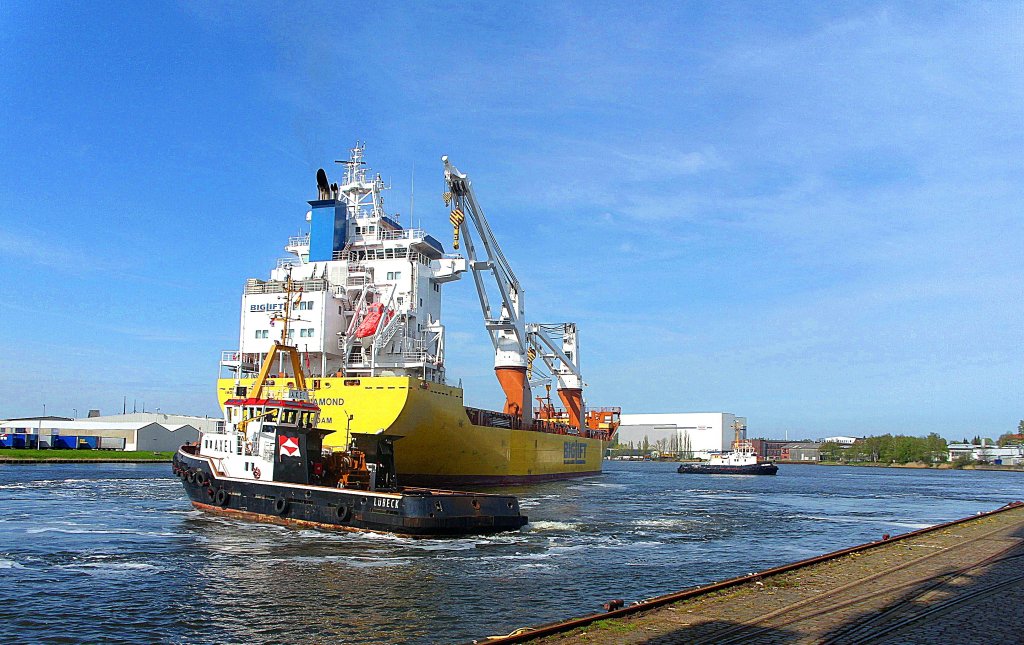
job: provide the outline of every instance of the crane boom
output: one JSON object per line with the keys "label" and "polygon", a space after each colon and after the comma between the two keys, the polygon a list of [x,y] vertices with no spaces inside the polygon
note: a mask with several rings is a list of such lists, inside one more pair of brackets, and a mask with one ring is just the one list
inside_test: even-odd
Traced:
{"label": "crane boom", "polygon": [[[506,396],[505,413],[521,416],[528,425],[532,419],[532,397],[527,375],[529,341],[525,326],[523,294],[520,284],[502,251],[477,200],[468,176],[458,171],[444,155],[445,179],[449,191],[445,197],[452,209],[451,220],[464,239],[468,263],[472,271],[486,327],[495,350],[495,372]],[[484,272],[490,273],[500,297],[500,307],[496,312],[492,307],[484,279]],[[470,221],[478,237],[483,257],[479,255],[471,233]]]}

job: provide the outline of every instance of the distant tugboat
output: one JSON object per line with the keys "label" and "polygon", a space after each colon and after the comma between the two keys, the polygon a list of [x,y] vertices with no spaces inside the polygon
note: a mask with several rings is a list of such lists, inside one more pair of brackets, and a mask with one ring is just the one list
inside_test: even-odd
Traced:
{"label": "distant tugboat", "polygon": [[[396,533],[416,536],[484,534],[518,529],[527,523],[515,496],[398,487],[395,473],[393,445],[395,437],[353,434],[353,442],[347,450],[324,451],[323,437],[334,431],[317,427],[321,408],[311,402],[297,348],[287,344],[290,312],[303,297],[288,278],[284,292],[283,315],[276,313],[272,322],[283,322],[281,341],[274,343],[252,388],[239,387],[235,397],[225,402],[225,426],[216,433],[204,433],[197,444],[182,446],[173,458],[173,472],[181,478],[192,504],[200,510],[253,520],[295,526]],[[277,377],[278,387],[268,385],[269,370],[281,363],[287,366]]]}
{"label": "distant tugboat", "polygon": [[732,452],[722,455],[714,455],[705,463],[685,463],[680,465],[677,472],[683,474],[723,474],[746,475],[775,475],[779,468],[773,463],[765,461],[760,461],[753,448],[751,442],[742,437],[743,426],[737,421],[734,425],[735,435]]}

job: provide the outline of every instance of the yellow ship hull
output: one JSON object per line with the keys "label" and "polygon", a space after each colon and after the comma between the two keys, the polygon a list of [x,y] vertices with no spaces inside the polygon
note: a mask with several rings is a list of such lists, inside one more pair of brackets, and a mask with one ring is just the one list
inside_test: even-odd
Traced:
{"label": "yellow ship hull", "polygon": [[[320,426],[335,431],[324,439],[325,446],[341,448],[348,445],[351,433],[384,434],[400,438],[394,442],[397,473],[401,484],[427,486],[504,485],[600,474],[606,441],[596,438],[475,425],[471,422],[464,406],[462,389],[430,382],[414,377],[309,378],[315,402],[321,407]],[[235,396],[237,384],[249,388],[254,380],[219,379],[218,396],[220,404]],[[278,379],[277,387],[287,387],[287,379]]]}

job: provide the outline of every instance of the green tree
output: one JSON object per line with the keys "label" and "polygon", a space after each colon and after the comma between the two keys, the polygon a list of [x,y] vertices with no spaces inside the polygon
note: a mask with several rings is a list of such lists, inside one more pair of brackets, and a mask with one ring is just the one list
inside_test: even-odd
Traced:
{"label": "green tree", "polygon": [[957,469],[961,469],[968,465],[974,464],[974,460],[972,458],[971,453],[965,453],[960,455],[955,459],[953,461],[953,468]]}
{"label": "green tree", "polygon": [[941,461],[945,461],[948,455],[948,445],[945,439],[940,436],[936,433],[932,432],[926,438],[926,451],[929,457],[928,462]]}
{"label": "green tree", "polygon": [[827,442],[820,445],[819,452],[822,461],[837,462],[842,459],[844,450],[838,443],[832,442]]}
{"label": "green tree", "polygon": [[[936,433],[932,433],[925,437],[916,437],[886,434],[879,436],[867,437],[854,443],[852,447],[844,451],[842,456],[849,461],[866,461],[888,463],[899,463],[918,462],[931,463],[945,459],[947,448],[946,441]],[[827,459],[832,449],[827,443],[821,447],[823,458]]]}

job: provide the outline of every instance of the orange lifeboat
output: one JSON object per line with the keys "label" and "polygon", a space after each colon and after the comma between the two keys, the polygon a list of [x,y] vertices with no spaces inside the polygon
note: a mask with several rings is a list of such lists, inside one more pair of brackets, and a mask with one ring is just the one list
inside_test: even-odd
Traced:
{"label": "orange lifeboat", "polygon": [[356,331],[356,338],[365,338],[374,335],[377,331],[382,322],[385,324],[390,320],[394,312],[390,310],[386,310],[383,304],[379,303],[373,303],[368,306],[366,315],[361,322]]}

